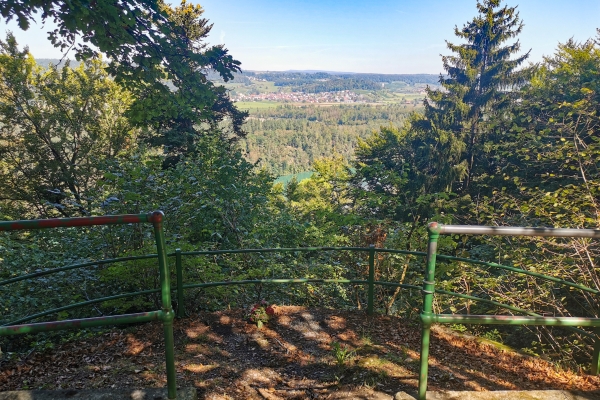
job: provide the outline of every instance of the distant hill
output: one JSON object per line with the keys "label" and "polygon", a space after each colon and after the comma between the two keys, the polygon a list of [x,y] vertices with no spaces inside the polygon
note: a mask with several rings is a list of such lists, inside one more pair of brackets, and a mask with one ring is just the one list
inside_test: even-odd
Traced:
{"label": "distant hill", "polygon": [[[314,91],[313,85],[321,85],[325,81],[335,81],[327,85],[336,90],[359,89],[375,90],[381,87],[381,83],[404,82],[410,85],[420,84],[437,85],[439,81],[439,75],[429,74],[390,74],[362,73],[316,70],[259,71],[247,71],[234,74],[234,82],[249,84],[252,78],[275,82],[275,86],[304,86],[302,90]],[[36,62],[45,68],[52,64],[61,67],[65,65],[67,60],[48,58],[37,58]],[[209,70],[206,77],[213,82],[223,82],[217,71]],[[74,60],[68,60],[71,67],[77,67],[81,62]]]}
{"label": "distant hill", "polygon": [[73,68],[79,66],[80,62],[75,60],[63,60],[62,63],[60,59],[38,58],[36,58],[36,63],[41,66],[45,68],[47,68],[51,65],[57,65],[60,67],[64,66],[66,63],[66,61],[69,61],[70,66]]}
{"label": "distant hill", "polygon": [[306,83],[317,80],[318,81],[340,79],[352,79],[356,81],[360,81],[374,83],[381,83],[404,82],[411,85],[418,84],[426,84],[435,85],[439,83],[439,75],[431,74],[392,74],[360,73],[334,72],[326,71],[245,71],[243,74],[247,77],[254,77],[275,82],[275,86],[285,86],[292,85],[291,82],[301,82]]}
{"label": "distant hill", "polygon": [[[318,70],[285,70],[287,71],[282,71],[280,72],[301,73],[326,73],[332,75],[347,75],[358,74],[355,72],[342,72],[338,71]],[[270,72],[268,71],[252,71],[255,72]]]}
{"label": "distant hill", "polygon": [[[249,80],[261,80],[274,82],[275,86],[297,86],[314,84],[318,82],[331,81],[352,80],[354,88],[362,87],[363,88],[373,90],[377,87],[381,87],[381,83],[404,82],[410,85],[420,84],[433,85],[439,84],[439,75],[431,74],[388,74],[366,73],[339,72],[333,71],[309,70],[269,71],[252,71],[248,70],[240,73],[234,73],[234,82],[239,83],[249,83]],[[224,82],[216,71],[208,71],[207,75],[208,79],[214,82]],[[349,86],[339,84],[337,86]]]}
{"label": "distant hill", "polygon": [[[234,74],[233,85],[240,84],[247,86],[269,82],[276,87],[287,88],[293,92],[312,93],[349,91],[364,91],[371,92],[389,89],[391,84],[396,88],[407,85],[416,88],[428,85],[436,87],[439,83],[439,76],[432,74],[382,74],[311,71],[245,71]],[[219,84],[225,83],[216,72],[209,71],[207,75],[208,79]]]}

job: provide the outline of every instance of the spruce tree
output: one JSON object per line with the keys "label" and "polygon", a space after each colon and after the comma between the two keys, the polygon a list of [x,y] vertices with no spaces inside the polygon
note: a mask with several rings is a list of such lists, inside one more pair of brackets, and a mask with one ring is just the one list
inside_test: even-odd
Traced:
{"label": "spruce tree", "polygon": [[502,115],[503,111],[512,101],[511,90],[523,81],[523,72],[516,69],[527,59],[529,52],[512,59],[521,48],[518,40],[509,45],[505,43],[518,36],[524,26],[515,7],[500,6],[501,0],[486,0],[477,3],[478,15],[461,29],[455,26],[455,35],[467,42],[459,45],[447,42],[447,47],[455,54],[441,57],[446,76],[439,76],[442,89],[434,90],[428,88],[425,103],[425,117],[414,126],[438,138],[440,145],[446,149],[440,153],[447,159],[438,160],[440,173],[445,171],[444,181],[460,193],[468,194],[473,179],[485,166],[485,142],[491,138],[495,117]]}
{"label": "spruce tree", "polygon": [[352,195],[357,213],[369,218],[390,219],[408,224],[409,236],[429,219],[434,219],[445,223],[460,220],[472,203],[472,198],[481,193],[489,180],[483,179],[486,174],[491,175],[498,158],[494,157],[493,150],[501,132],[497,125],[508,113],[507,107],[513,103],[514,95],[512,91],[523,83],[525,73],[518,70],[530,53],[518,56],[520,45],[516,38],[523,27],[515,7],[500,6],[500,0],[484,0],[477,3],[478,15],[461,29],[455,27],[455,34],[465,41],[461,44],[447,43],[453,54],[442,58],[446,74],[440,77],[441,89],[428,89],[424,115],[415,114],[405,126],[398,129],[384,127],[359,145],[356,151],[356,173],[351,182],[353,188]]}

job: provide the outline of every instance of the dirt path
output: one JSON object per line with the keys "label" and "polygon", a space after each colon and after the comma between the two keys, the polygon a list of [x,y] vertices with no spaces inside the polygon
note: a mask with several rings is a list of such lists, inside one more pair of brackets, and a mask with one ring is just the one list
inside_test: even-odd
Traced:
{"label": "dirt path", "polygon": [[[276,314],[268,324],[260,330],[244,321],[242,311],[233,311],[201,314],[175,322],[176,364],[179,387],[196,386],[201,399],[280,399],[339,398],[345,392],[351,398],[376,398],[378,393],[394,394],[399,391],[416,392],[418,379],[420,336],[420,326],[396,318],[380,316],[369,318],[359,312],[345,312],[297,307],[276,307]],[[25,359],[0,362],[0,390],[114,387],[162,387],[166,385],[161,324],[146,324],[124,330],[115,330],[92,339],[65,344],[49,352],[31,354]],[[500,350],[495,347],[437,328],[432,336],[429,381],[429,390],[473,390],[554,389],[581,390],[600,398],[600,378],[558,370],[543,360]],[[348,350],[349,354],[337,363],[332,350],[332,342],[337,342],[342,350]]]}

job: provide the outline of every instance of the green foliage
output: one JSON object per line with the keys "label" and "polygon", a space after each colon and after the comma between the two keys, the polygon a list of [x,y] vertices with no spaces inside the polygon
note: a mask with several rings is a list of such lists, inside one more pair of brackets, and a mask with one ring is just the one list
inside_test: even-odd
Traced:
{"label": "green foliage", "polygon": [[331,343],[332,353],[336,362],[336,365],[340,368],[344,368],[347,361],[351,360],[356,354],[356,352],[352,350],[346,345],[341,344],[335,341]]}
{"label": "green foliage", "polygon": [[339,226],[352,224],[353,216],[344,214],[344,210],[349,204],[347,193],[347,184],[350,174],[349,167],[345,162],[342,156],[337,155],[316,160],[313,164],[314,173],[311,177],[299,183],[293,180],[286,186],[286,197],[290,202],[290,206],[298,213],[298,217],[302,220],[308,220],[319,227],[319,229],[325,230],[333,224],[334,232]]}
{"label": "green foliage", "polygon": [[439,178],[443,173],[438,166],[442,165],[442,155],[434,153],[439,147],[439,140],[428,140],[422,136],[420,132],[411,129],[411,125],[407,125],[400,130],[391,126],[382,128],[365,141],[361,141],[357,150],[356,174],[353,179],[354,195],[357,200],[358,209],[363,215],[375,218],[424,223],[434,215],[439,215],[441,206],[453,197],[453,193],[443,193],[450,187],[442,186],[444,179]]}
{"label": "green foliage", "polygon": [[60,70],[52,66],[45,70],[37,66],[26,50],[20,51],[13,36],[9,34],[6,42],[0,41],[0,146],[0,184],[3,194],[1,201],[19,209],[23,216],[87,215],[91,212],[93,199],[91,190],[101,176],[101,170],[114,159],[128,155],[134,145],[137,132],[123,115],[132,100],[131,95],[116,84],[109,77],[104,69],[105,65],[98,59],[90,60],[73,69],[67,65]]}
{"label": "green foliage", "polygon": [[454,185],[460,183],[456,188],[460,191],[468,191],[471,181],[486,168],[486,158],[485,145],[494,131],[495,118],[501,118],[504,109],[511,104],[511,90],[523,82],[524,74],[516,69],[527,59],[529,53],[510,59],[520,48],[519,41],[503,46],[508,41],[516,37],[521,31],[523,26],[515,7],[500,7],[500,0],[486,0],[477,4],[479,15],[461,29],[455,28],[455,35],[467,42],[457,45],[447,42],[447,46],[455,55],[441,57],[448,76],[439,78],[444,90],[429,90],[425,104],[425,118],[415,125],[440,140],[440,146],[446,148],[440,161],[455,167],[453,173],[441,174],[446,185]]}
{"label": "green foliage", "polygon": [[527,54],[511,61],[510,57],[519,50],[519,42],[502,48],[503,43],[517,36],[522,27],[515,9],[506,6],[498,10],[499,1],[489,0],[478,4],[479,15],[460,30],[456,27],[455,34],[468,42],[460,45],[448,44],[448,48],[457,55],[443,57],[444,67],[448,75],[439,79],[443,89],[427,91],[424,116],[415,115],[401,128],[383,127],[364,142],[360,142],[357,152],[356,175],[353,180],[354,194],[360,213],[371,218],[396,220],[411,225],[407,246],[415,229],[433,218],[441,222],[449,222],[453,215],[468,214],[469,199],[467,189],[477,166],[474,154],[482,154],[482,146],[492,125],[490,121],[508,105],[511,95],[506,89],[519,83],[522,75],[513,71],[527,58]]}
{"label": "green foliage", "polygon": [[189,151],[196,137],[205,131],[196,127],[202,123],[213,127],[226,117],[231,123],[232,134],[242,136],[241,125],[246,114],[238,111],[226,95],[224,88],[216,86],[206,79],[205,69],[217,71],[225,82],[233,78],[232,72],[239,71],[240,62],[233,59],[222,45],[208,47],[202,42],[212,27],[202,16],[203,8],[182,2],[180,6],[172,8],[160,0],[142,1],[127,0],[119,3],[101,0],[95,2],[91,9],[86,1],[65,2],[13,1],[0,3],[0,13],[6,20],[17,19],[21,28],[27,30],[36,13],[41,12],[41,21],[51,20],[59,26],[48,34],[53,45],[62,49],[73,49],[78,60],[90,59],[101,52],[111,61],[105,68],[117,81],[135,94],[135,102],[128,107],[129,119],[146,128],[153,127],[151,144],[169,146],[165,151],[174,158],[170,162],[176,162],[179,155]]}
{"label": "green foliage", "polygon": [[[102,239],[102,228],[92,228],[88,232],[70,228],[62,229],[3,233],[0,237],[0,280],[12,278],[26,274],[87,262],[99,258],[104,254],[105,246]],[[4,306],[0,313],[0,319],[3,323],[35,313],[94,298],[110,289],[110,284],[104,286],[98,274],[103,268],[95,264],[85,268],[62,272],[12,284],[0,286],[0,297],[5,300]],[[58,319],[84,315],[80,309],[73,312],[57,314]],[[98,309],[92,309],[92,315],[98,315]],[[89,308],[84,313],[90,314]]]}
{"label": "green foliage", "polygon": [[[227,50],[221,45],[208,48],[204,41],[212,27],[202,16],[204,11],[200,5],[192,5],[183,0],[180,6],[173,8],[160,2],[162,13],[167,16],[171,29],[165,37],[169,39],[168,43],[161,42],[165,51],[172,51],[164,56],[167,64],[152,66],[158,71],[162,71],[164,75],[153,79],[151,85],[135,85],[136,102],[130,108],[130,117],[139,124],[153,128],[145,139],[150,145],[162,148],[167,157],[163,165],[169,166],[178,162],[181,156],[193,153],[201,136],[217,132],[219,125],[224,125],[229,129],[221,132],[224,139],[233,139],[244,136],[241,126],[247,114],[236,109],[227,94],[224,86],[216,86],[206,78],[204,71],[210,69],[218,72],[225,82],[233,78],[232,72],[239,71],[240,63],[227,54]],[[169,82],[169,87],[157,79]]]}
{"label": "green foliage", "polygon": [[[600,68],[600,50],[596,42],[590,40],[583,43],[568,42],[559,46],[555,55],[547,58],[533,72],[531,81],[521,89],[521,101],[514,105],[507,138],[497,144],[496,162],[498,166],[495,176],[489,178],[488,185],[503,185],[481,204],[478,211],[483,222],[501,225],[599,228],[600,171],[597,162],[600,152],[598,109],[600,104],[598,72]],[[600,249],[597,243],[586,239],[571,240],[561,239],[530,238],[517,241],[498,241],[490,243],[495,253],[503,255],[503,261],[520,267],[599,289],[597,265],[600,259]],[[597,316],[600,311],[594,295],[558,287],[552,284],[531,279],[503,276],[498,278],[496,298],[511,304],[523,304],[542,314],[584,316]],[[558,330],[541,328],[533,331],[539,345],[536,352],[545,347],[563,355],[568,362],[585,359],[591,354],[591,343],[582,337]],[[575,352],[567,355],[567,347]]]}
{"label": "green foliage", "polygon": [[276,175],[282,175],[307,171],[316,160],[336,153],[348,160],[352,159],[358,138],[367,138],[375,129],[390,123],[399,124],[406,119],[410,111],[397,104],[389,105],[364,105],[360,104],[323,107],[309,105],[300,107],[289,105],[280,106],[276,108],[254,112],[243,126],[249,135],[240,142],[250,162],[254,162]]}

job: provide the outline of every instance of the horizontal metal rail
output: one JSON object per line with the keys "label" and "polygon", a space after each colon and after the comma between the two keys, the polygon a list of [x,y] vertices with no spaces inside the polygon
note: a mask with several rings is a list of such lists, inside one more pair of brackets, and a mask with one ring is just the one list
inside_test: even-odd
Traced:
{"label": "horizontal metal rail", "polygon": [[[437,293],[451,296],[475,301],[500,307],[509,310],[531,316],[538,317],[542,317],[542,315],[523,309],[502,303],[497,302],[493,300],[481,298],[464,294],[443,290],[435,289],[435,293]],[[564,327],[566,329],[590,338],[595,338],[595,334],[575,327]]]}
{"label": "horizontal metal rail", "polygon": [[[298,248],[266,248],[262,249],[258,248],[248,249],[236,249],[214,250],[184,251],[181,252],[182,255],[211,255],[228,254],[251,253],[263,253],[286,252],[303,252],[326,251],[362,251],[366,252],[370,251],[370,247],[300,247]],[[171,253],[168,255],[172,255],[175,253]]]}
{"label": "horizontal metal rail", "polygon": [[449,314],[433,314],[424,318],[424,323],[437,323],[452,324],[456,323],[469,324],[479,324],[483,325],[487,324],[502,325],[525,325],[548,326],[557,326],[574,327],[578,326],[589,327],[600,327],[600,319],[596,318],[564,317],[547,317],[541,316],[537,317],[529,316],[495,315],[471,315]]}
{"label": "horizontal metal rail", "polygon": [[128,293],[99,298],[73,304],[49,310],[35,314],[13,321],[7,323],[0,326],[5,326],[19,324],[26,322],[49,315],[64,311],[65,311],[82,307],[107,301],[147,294],[156,293],[161,292],[161,289],[150,289],[150,290]]}
{"label": "horizontal metal rail", "polygon": [[580,238],[593,238],[600,239],[600,230],[592,229],[575,229],[557,228],[507,227],[464,225],[440,225],[434,222],[429,225],[430,229],[434,230],[439,234],[455,234],[478,235],[522,236],[555,237]]}
{"label": "horizontal metal rail", "polygon": [[[371,251],[371,247],[301,247],[297,248],[260,248],[246,249],[212,250],[186,251],[182,251],[180,255],[211,255],[228,254],[251,253],[262,253],[285,252],[303,252],[326,251],[356,251],[367,252]],[[375,248],[376,252],[401,254],[423,256],[428,255],[424,252],[403,250],[379,248]],[[168,256],[173,256],[177,253],[169,253]]]}
{"label": "horizontal metal rail", "polygon": [[554,282],[595,294],[600,294],[600,291],[586,286],[569,281],[547,275],[542,274],[514,267],[502,265],[496,263],[457,257],[442,255],[437,255],[437,258],[446,260],[462,262],[506,270],[520,274],[527,275],[545,280]]}
{"label": "horizontal metal rail", "polygon": [[246,280],[234,281],[214,282],[191,284],[183,285],[183,289],[196,288],[202,288],[224,286],[256,284],[267,284],[271,283],[284,284],[313,283],[348,283],[365,284],[370,283],[366,280],[331,279],[313,279],[299,278],[295,279],[266,279]]}
{"label": "horizontal metal rail", "polygon": [[[587,238],[600,239],[600,230],[586,229],[538,228],[443,225],[433,222],[428,225],[429,239],[428,243],[427,260],[423,283],[423,307],[420,316],[422,323],[420,372],[419,376],[418,399],[426,400],[431,325],[435,323],[452,324],[452,323],[473,324],[555,326],[573,330],[590,336],[595,340],[592,364],[592,374],[598,374],[600,369],[600,337],[596,334],[591,334],[573,327],[596,327],[596,333],[600,333],[600,318],[566,317],[557,317],[541,316],[525,310],[492,301],[446,291],[435,290],[435,271],[437,258],[453,261],[465,262],[502,269],[543,279],[595,294],[600,294],[598,290],[557,278],[517,268],[486,262],[437,254],[438,236],[452,234],[551,237],[580,238]],[[437,314],[433,312],[433,296],[436,292],[459,297],[482,301],[515,311],[524,312],[529,316],[501,315],[474,315],[452,314]]]}
{"label": "horizontal metal rail", "polygon": [[149,214],[130,214],[88,217],[66,218],[35,220],[28,220],[6,221],[0,222],[0,231],[9,231],[24,230],[43,229],[63,227],[77,227],[88,226],[143,223],[154,222],[158,217],[156,212]]}
{"label": "horizontal metal rail", "polygon": [[0,286],[8,284],[38,277],[60,272],[92,266],[107,264],[118,262],[146,259],[157,258],[158,254],[150,254],[146,255],[123,257],[111,259],[102,259],[104,260],[93,261],[56,268],[18,276],[17,277],[8,279],[0,282]]}
{"label": "horizontal metal rail", "polygon": [[127,314],[80,319],[48,322],[32,324],[0,326],[0,336],[6,336],[59,330],[72,329],[79,329],[109,325],[118,324],[128,324],[155,321],[164,319],[164,311],[161,310],[148,312],[131,314]]}

